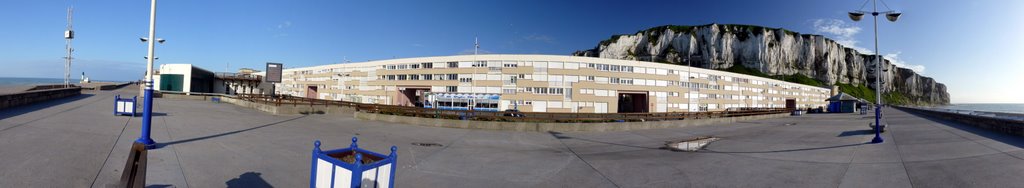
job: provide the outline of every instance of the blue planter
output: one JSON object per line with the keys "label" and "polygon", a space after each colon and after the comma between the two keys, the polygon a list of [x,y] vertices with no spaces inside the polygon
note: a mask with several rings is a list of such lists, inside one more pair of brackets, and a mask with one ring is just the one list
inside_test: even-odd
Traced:
{"label": "blue planter", "polygon": [[122,115],[135,116],[136,112],[137,100],[137,96],[136,96],[132,98],[120,98],[120,94],[115,96],[114,107],[114,115]]}
{"label": "blue planter", "polygon": [[[310,187],[350,187],[354,188],[361,187],[394,187],[394,180],[396,168],[397,157],[396,153],[397,147],[392,145],[390,155],[385,155],[358,148],[357,143],[357,138],[353,136],[351,147],[324,151],[320,149],[320,140],[315,141],[312,155]],[[342,161],[347,160],[353,161],[353,163]]]}

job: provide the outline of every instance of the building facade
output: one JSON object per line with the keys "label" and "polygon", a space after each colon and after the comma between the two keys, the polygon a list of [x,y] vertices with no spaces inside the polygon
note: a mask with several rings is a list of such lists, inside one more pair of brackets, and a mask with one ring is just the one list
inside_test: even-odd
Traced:
{"label": "building facade", "polygon": [[416,106],[430,108],[483,110],[494,111],[514,109],[526,112],[574,112],[583,113],[720,111],[743,107],[786,107],[787,101],[799,108],[817,108],[826,106],[830,89],[728,72],[659,63],[585,57],[548,55],[460,55],[397,59],[284,69],[282,83],[277,84],[276,93],[304,97],[365,103]]}

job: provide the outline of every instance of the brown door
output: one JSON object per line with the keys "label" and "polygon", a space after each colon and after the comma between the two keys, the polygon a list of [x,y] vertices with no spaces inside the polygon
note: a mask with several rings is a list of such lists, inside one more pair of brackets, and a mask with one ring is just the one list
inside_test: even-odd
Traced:
{"label": "brown door", "polygon": [[307,89],[306,94],[306,98],[318,98],[318,90],[317,86],[308,86]]}

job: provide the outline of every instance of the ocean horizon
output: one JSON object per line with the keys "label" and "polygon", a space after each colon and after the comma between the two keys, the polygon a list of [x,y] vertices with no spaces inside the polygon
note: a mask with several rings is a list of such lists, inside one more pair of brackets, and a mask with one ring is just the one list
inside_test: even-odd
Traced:
{"label": "ocean horizon", "polygon": [[[43,85],[52,84],[62,84],[64,79],[62,78],[40,78],[18,77],[0,77],[0,87],[23,86]],[[69,80],[72,84],[78,84],[81,80],[77,78],[73,78]],[[96,80],[91,81],[98,82],[125,82],[123,81],[118,81]]]}
{"label": "ocean horizon", "polygon": [[956,110],[967,110],[976,111],[995,112],[999,112],[1020,114],[1024,114],[1024,103],[957,103],[943,106],[938,106],[937,108]]}

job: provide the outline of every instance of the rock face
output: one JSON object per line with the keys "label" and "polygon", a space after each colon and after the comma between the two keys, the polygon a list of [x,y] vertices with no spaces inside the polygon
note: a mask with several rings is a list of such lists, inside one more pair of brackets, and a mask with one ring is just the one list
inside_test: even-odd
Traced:
{"label": "rock face", "polygon": [[[801,74],[818,80],[829,85],[840,83],[858,85],[867,83],[874,90],[874,56],[861,53],[820,35],[801,34],[786,30],[759,26],[710,24],[698,26],[662,26],[640,31],[635,34],[615,35],[610,39],[602,41],[593,49],[578,51],[572,55],[581,56],[647,61],[686,65],[715,69],[726,69],[735,65],[756,69],[770,75],[786,75]],[[881,63],[886,71],[882,73],[883,92],[897,92],[909,98],[910,102],[918,104],[949,104],[949,96],[944,85],[931,78],[922,76],[909,69],[896,67],[883,58]]]}

